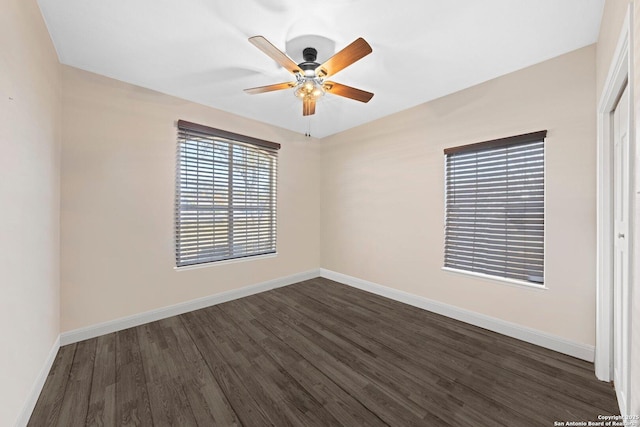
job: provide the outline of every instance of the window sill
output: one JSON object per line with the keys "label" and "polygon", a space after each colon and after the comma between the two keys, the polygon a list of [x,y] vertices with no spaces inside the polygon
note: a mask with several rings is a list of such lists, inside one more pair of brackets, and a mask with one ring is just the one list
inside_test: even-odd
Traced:
{"label": "window sill", "polygon": [[528,282],[514,279],[504,278],[489,275],[480,273],[471,272],[463,270],[456,269],[448,267],[442,267],[441,269],[444,271],[459,275],[470,277],[487,281],[494,283],[517,287],[521,288],[525,288],[533,290],[546,290],[548,289],[545,284],[538,285]]}
{"label": "window sill", "polygon": [[218,266],[245,262],[264,259],[273,258],[279,254],[277,252],[261,255],[251,256],[226,260],[210,262],[206,263],[177,267],[173,267],[174,270],[178,272],[182,271],[198,269],[213,267]]}

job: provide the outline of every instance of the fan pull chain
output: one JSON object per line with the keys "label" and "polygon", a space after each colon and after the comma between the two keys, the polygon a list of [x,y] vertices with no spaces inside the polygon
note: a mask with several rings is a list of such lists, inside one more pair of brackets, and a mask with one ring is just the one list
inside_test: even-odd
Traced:
{"label": "fan pull chain", "polygon": [[305,137],[310,138],[311,138],[311,116],[309,116],[308,121],[307,132],[305,133]]}

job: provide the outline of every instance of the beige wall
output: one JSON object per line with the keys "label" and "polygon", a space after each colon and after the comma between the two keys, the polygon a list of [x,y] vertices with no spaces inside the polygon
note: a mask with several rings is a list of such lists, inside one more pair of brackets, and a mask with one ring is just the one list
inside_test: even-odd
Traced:
{"label": "beige wall", "polygon": [[[595,120],[595,46],[590,46],[323,140],[322,170],[321,267],[465,309],[529,327],[584,344],[593,345],[595,333],[595,160],[596,137]],[[546,290],[509,285],[443,271],[444,148],[535,131],[548,129],[546,148]]]}
{"label": "beige wall", "polygon": [[29,396],[59,333],[59,140],[60,86],[58,60],[36,2],[31,0],[3,0],[0,6],[0,145],[0,261],[0,335],[2,342],[0,353],[0,426],[13,425]]}
{"label": "beige wall", "polygon": [[[80,70],[64,66],[63,71],[63,129],[61,207],[62,211],[61,296],[62,328],[63,332],[282,277],[319,268],[319,145],[298,134]],[[184,271],[174,271],[173,228],[174,212],[176,131],[175,123],[178,118],[280,143],[279,161],[277,257],[251,260]]]}

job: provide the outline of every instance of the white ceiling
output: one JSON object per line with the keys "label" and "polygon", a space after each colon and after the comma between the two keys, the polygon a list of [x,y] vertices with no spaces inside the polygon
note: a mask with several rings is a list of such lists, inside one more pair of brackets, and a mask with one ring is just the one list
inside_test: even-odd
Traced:
{"label": "white ceiling", "polygon": [[[596,42],[605,0],[324,0],[316,2],[293,0],[38,0],[62,63],[302,133],[309,131],[315,137],[324,137],[511,72]],[[289,73],[248,42],[247,37],[261,34],[283,51],[290,40],[307,34],[334,41],[337,52],[358,37],[366,38],[374,52],[336,75],[331,80],[376,93],[368,104],[328,94],[318,102],[315,115],[303,119],[301,102],[290,90],[253,95],[245,94],[242,89],[294,80]],[[318,62],[323,62],[334,53],[315,45],[318,49]],[[288,52],[296,62],[302,61],[301,52]]]}

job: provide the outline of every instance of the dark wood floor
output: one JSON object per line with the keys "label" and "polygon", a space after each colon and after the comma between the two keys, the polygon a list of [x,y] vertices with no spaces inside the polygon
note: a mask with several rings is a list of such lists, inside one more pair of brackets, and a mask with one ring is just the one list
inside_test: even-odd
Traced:
{"label": "dark wood floor", "polygon": [[612,387],[595,379],[592,364],[320,278],[62,347],[59,352],[30,421],[31,426],[135,425],[148,426],[234,426],[360,426],[553,426],[555,421],[597,420],[599,414],[619,414]]}

